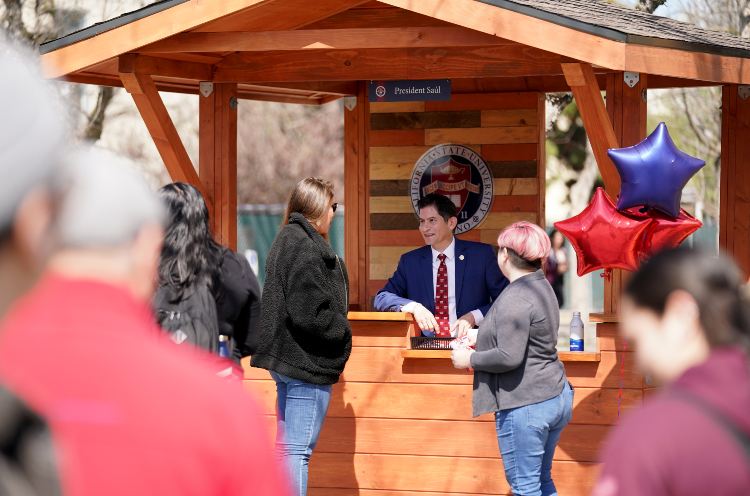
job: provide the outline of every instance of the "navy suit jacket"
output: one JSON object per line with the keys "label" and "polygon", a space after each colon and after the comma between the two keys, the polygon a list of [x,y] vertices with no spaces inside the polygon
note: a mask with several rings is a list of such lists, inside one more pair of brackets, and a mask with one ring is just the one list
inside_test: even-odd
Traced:
{"label": "navy suit jacket", "polygon": [[[491,246],[483,243],[460,240],[455,238],[455,272],[456,312],[458,318],[478,308],[486,316],[493,302],[508,284],[507,279],[500,272],[495,254]],[[375,309],[379,311],[400,311],[401,307],[411,301],[420,303],[434,314],[435,310],[432,259],[432,248],[427,245],[401,255],[396,271],[376,297],[374,303]]]}

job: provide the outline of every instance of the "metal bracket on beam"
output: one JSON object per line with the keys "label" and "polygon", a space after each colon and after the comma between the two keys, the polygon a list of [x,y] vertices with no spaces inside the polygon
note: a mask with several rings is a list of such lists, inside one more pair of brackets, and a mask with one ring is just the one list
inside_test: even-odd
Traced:
{"label": "metal bracket on beam", "polygon": [[344,105],[347,110],[352,111],[356,108],[357,104],[357,97],[355,96],[345,96],[343,100],[344,101]]}
{"label": "metal bracket on beam", "polygon": [[199,90],[200,94],[204,97],[206,97],[210,96],[213,92],[214,88],[214,84],[211,82],[200,81],[199,86]]}
{"label": "metal bracket on beam", "polygon": [[635,72],[624,72],[624,80],[625,84],[631,88],[634,88],[639,82],[640,78],[639,73]]}
{"label": "metal bracket on beam", "polygon": [[747,100],[750,96],[750,85],[739,85],[738,88],[738,96],[743,100]]}

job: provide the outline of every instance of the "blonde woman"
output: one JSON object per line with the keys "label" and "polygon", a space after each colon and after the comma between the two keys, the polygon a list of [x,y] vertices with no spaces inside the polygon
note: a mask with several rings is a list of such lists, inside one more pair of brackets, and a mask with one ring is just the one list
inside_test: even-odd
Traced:
{"label": "blonde woman", "polygon": [[549,496],[557,494],[551,475],[553,455],[562,431],[572,417],[573,392],[556,351],[559,322],[559,309],[556,297],[541,267],[551,248],[550,239],[540,226],[520,221],[508,227],[498,237],[498,262],[500,269],[510,282],[495,302],[475,335],[476,351],[466,348],[454,350],[452,358],[455,368],[474,368],[473,416],[494,412],[498,439],[506,477],[515,496]]}
{"label": "blonde woman", "polygon": [[308,467],[310,457],[318,439],[329,404],[332,385],[338,381],[351,352],[351,331],[347,318],[348,275],[343,262],[334,252],[326,238],[337,206],[334,202],[333,188],[330,182],[317,178],[306,178],[297,184],[290,197],[286,213],[286,222],[272,245],[266,264],[266,279],[262,297],[261,330],[257,349],[251,360],[251,366],[268,369],[277,386],[277,448],[288,464],[295,495],[305,496],[307,489]]}

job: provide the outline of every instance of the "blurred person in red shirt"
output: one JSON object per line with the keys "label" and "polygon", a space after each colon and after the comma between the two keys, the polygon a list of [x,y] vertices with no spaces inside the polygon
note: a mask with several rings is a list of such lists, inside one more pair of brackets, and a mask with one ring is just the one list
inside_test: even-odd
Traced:
{"label": "blurred person in red shirt", "polygon": [[643,407],[628,414],[611,434],[605,446],[601,476],[593,494],[597,496],[707,495],[746,496],[750,494],[750,360],[750,309],[744,295],[744,278],[732,260],[687,249],[662,252],[647,262],[628,282],[623,299],[620,324],[622,334],[634,344],[639,368],[665,386],[656,396],[646,401]]}
{"label": "blurred person in red shirt", "polygon": [[49,421],[60,454],[63,494],[78,495],[287,495],[287,486],[273,454],[271,441],[260,409],[238,382],[219,379],[199,351],[182,349],[169,341],[157,328],[149,303],[155,284],[165,216],[161,203],[134,171],[110,154],[88,150],[68,155],[66,167],[53,186],[52,209],[54,213],[49,238],[53,249],[43,278],[31,292],[17,302],[0,329],[0,376]]}

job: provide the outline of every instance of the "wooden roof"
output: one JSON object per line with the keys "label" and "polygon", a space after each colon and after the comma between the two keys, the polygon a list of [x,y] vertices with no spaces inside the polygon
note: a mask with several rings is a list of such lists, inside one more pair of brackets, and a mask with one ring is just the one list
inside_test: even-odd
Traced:
{"label": "wooden roof", "polygon": [[591,63],[599,73],[622,71],[648,73],[650,87],[710,83],[750,83],[750,41],[595,0],[315,0],[223,0],[219,3],[194,0],[162,0],[136,11],[84,29],[41,46],[47,75],[78,82],[122,86],[120,73],[133,71],[152,75],[159,90],[198,93],[199,81],[238,82],[240,98],[319,104],[354,92],[354,81],[374,79],[481,79],[494,88],[514,90],[525,89],[552,91],[567,89],[560,63],[576,61]]}
{"label": "wooden roof", "polygon": [[684,50],[742,57],[750,57],[750,40],[732,35],[728,33],[703,29],[691,24],[606,2],[595,0],[480,0],[485,3],[564,26],[615,41],[648,46],[672,48]]}

